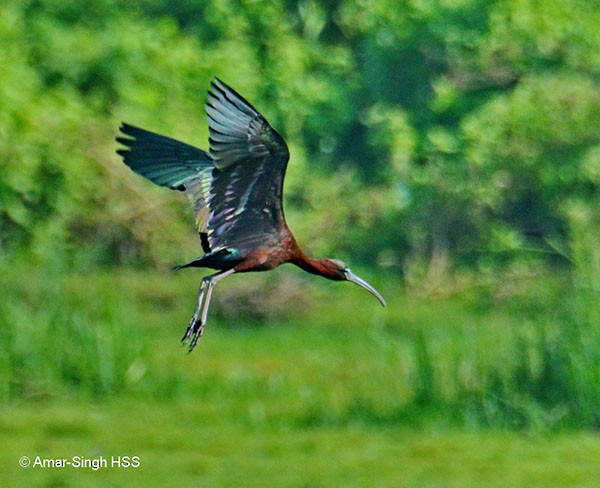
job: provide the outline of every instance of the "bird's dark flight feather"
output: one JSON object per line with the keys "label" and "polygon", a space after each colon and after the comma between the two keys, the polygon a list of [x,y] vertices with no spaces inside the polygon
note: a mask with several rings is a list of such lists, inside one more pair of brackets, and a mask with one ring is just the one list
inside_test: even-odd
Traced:
{"label": "bird's dark flight feather", "polygon": [[[126,137],[118,137],[117,141],[127,147],[117,151],[132,170],[159,185],[187,192],[193,203],[203,250],[216,256],[232,256],[278,238],[285,223],[282,205],[283,180],[289,157],[288,149],[283,139],[257,110],[239,94],[216,77],[211,84],[206,107],[210,136],[210,153],[173,139],[123,123],[120,130]],[[216,260],[198,258],[197,263],[215,264]],[[226,249],[228,254],[218,254]]]}
{"label": "bird's dark flight feather", "polygon": [[210,137],[210,152],[219,171],[214,172],[208,199],[210,214],[207,229],[208,240],[212,249],[219,247],[248,248],[265,241],[270,237],[278,237],[284,221],[282,205],[282,189],[289,153],[283,138],[273,129],[259,112],[234,90],[215,78],[211,86],[206,107],[208,117]]}
{"label": "bird's dark flight feather", "polygon": [[117,141],[127,147],[116,152],[123,157],[124,163],[137,173],[149,179],[160,186],[165,186],[172,189],[185,190],[185,183],[191,179],[197,177],[202,170],[208,167],[213,168],[213,162],[211,156],[204,151],[171,138],[123,123],[120,129],[122,133],[128,137],[118,137]]}
{"label": "bird's dark flight feather", "polygon": [[123,123],[120,129],[122,133],[128,137],[117,137],[117,141],[127,147],[116,152],[122,156],[124,163],[130,167],[133,171],[149,179],[158,185],[182,191],[186,191],[193,205],[196,222],[200,235],[201,244],[204,252],[209,252],[210,248],[206,234],[206,227],[208,212],[206,208],[212,170],[215,170],[212,155],[202,150],[168,137],[161,135]]}

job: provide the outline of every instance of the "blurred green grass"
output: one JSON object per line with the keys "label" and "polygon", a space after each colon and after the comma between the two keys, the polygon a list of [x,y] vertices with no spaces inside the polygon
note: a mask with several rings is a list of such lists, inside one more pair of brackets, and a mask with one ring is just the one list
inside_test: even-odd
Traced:
{"label": "blurred green grass", "polygon": [[[411,429],[367,426],[331,426],[311,428],[266,426],[252,427],[231,417],[225,412],[206,413],[202,397],[183,402],[166,402],[122,400],[88,404],[84,403],[18,404],[4,410],[0,424],[0,478],[5,486],[192,486],[365,487],[449,487],[501,487],[512,486],[549,487],[594,487],[600,474],[600,442],[594,434],[564,433],[542,436],[530,436],[503,431],[465,431],[428,429],[417,431]],[[50,458],[140,456],[140,468],[107,468],[96,471],[81,468],[47,469],[18,466],[18,459],[24,455]]]}
{"label": "blurred green grass", "polygon": [[442,300],[411,296],[395,281],[377,282],[390,304],[386,310],[360,288],[312,279],[299,284],[308,307],[302,311],[291,306],[257,323],[236,317],[231,310],[241,299],[230,292],[242,284],[256,287],[254,300],[269,294],[266,287],[292,271],[290,267],[270,276],[260,274],[235,277],[216,291],[228,290],[230,303],[220,303],[213,309],[207,331],[195,353],[188,355],[178,343],[193,307],[199,274],[121,270],[87,273],[56,273],[19,266],[3,274],[9,287],[0,305],[0,392],[3,402],[73,400],[102,401],[113,396],[179,402],[201,397],[205,416],[212,412],[246,421],[249,426],[274,425],[284,427],[341,426],[345,425],[418,426],[430,425],[507,428],[535,432],[574,428],[597,428],[600,384],[595,352],[600,336],[598,324],[581,309],[597,307],[596,301],[581,301],[581,293],[568,292],[568,285],[541,275],[528,284],[515,277],[511,286],[523,286],[521,299],[516,291],[507,299],[479,290]]}
{"label": "blurred green grass", "polygon": [[[2,408],[0,435],[0,471],[8,486],[129,486],[133,484],[219,486],[593,486],[600,474],[597,462],[600,443],[591,432],[598,421],[598,385],[592,352],[598,339],[594,319],[593,285],[576,292],[555,276],[513,277],[492,289],[478,286],[442,300],[413,295],[395,280],[373,279],[390,304],[386,310],[360,288],[313,279],[288,283],[278,281],[300,273],[290,267],[273,273],[238,276],[218,286],[229,301],[216,301],[204,338],[192,355],[178,344],[193,307],[200,274],[115,268],[85,273],[2,263],[6,287],[0,303],[0,377]],[[20,468],[17,460],[23,455],[51,458],[141,456],[140,469]],[[281,308],[270,316],[243,319],[235,315],[235,305],[258,299],[276,300],[279,286],[296,286],[301,307]]]}

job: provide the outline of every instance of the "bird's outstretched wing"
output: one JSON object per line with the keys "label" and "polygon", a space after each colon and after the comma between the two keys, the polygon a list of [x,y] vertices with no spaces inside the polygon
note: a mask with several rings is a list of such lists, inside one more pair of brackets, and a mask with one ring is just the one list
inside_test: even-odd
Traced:
{"label": "bird's outstretched wing", "polygon": [[[207,203],[212,172],[215,168],[213,158],[207,152],[176,140],[142,129],[123,123],[120,128],[122,134],[128,137],[117,137],[117,141],[127,148],[116,151],[123,159],[124,163],[137,173],[149,179],[158,185],[186,192],[193,204],[198,229],[201,234],[205,232],[208,215]],[[205,252],[209,251],[203,240],[203,245]]]}
{"label": "bird's outstretched wing", "polygon": [[256,109],[235,91],[216,77],[211,84],[206,107],[210,136],[210,152],[217,170],[213,172],[208,199],[209,216],[207,226],[207,234],[211,249],[230,247],[241,249],[264,242],[270,236],[277,236],[284,223],[282,200],[283,182],[289,154],[285,141]]}

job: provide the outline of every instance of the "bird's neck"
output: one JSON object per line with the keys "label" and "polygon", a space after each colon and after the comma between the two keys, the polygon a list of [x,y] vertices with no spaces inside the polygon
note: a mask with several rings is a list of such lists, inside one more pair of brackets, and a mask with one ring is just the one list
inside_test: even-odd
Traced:
{"label": "bird's neck", "polygon": [[331,279],[336,279],[334,270],[329,265],[328,267],[329,260],[325,259],[314,259],[306,255],[300,250],[298,250],[291,262],[305,271]]}

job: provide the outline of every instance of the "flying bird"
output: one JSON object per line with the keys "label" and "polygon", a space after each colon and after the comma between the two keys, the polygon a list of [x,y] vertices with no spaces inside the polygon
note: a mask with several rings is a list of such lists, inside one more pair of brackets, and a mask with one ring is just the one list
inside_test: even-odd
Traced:
{"label": "flying bird", "polygon": [[249,102],[218,78],[214,78],[209,89],[206,110],[209,128],[209,152],[178,141],[125,123],[120,126],[121,135],[116,140],[126,148],[116,150],[129,168],[158,185],[187,193],[193,205],[196,225],[204,255],[176,268],[198,267],[215,269],[219,272],[203,278],[200,285],[196,308],[182,339],[192,352],[203,333],[206,322],[213,289],[219,281],[235,273],[271,270],[285,263],[291,263],[306,271],[332,280],[353,282],[368,290],[385,306],[386,302],[376,289],[356,275],[341,261],[334,259],[313,259],[302,252],[285,221],[282,199],[284,177],[289,158],[288,148],[283,138]]}

